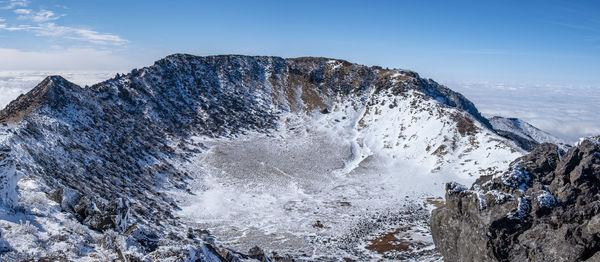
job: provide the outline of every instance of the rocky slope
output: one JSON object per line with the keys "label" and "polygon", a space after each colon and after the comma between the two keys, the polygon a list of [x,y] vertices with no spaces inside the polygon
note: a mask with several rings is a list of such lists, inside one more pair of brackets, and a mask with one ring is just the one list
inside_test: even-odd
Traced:
{"label": "rocky slope", "polygon": [[[431,80],[427,80],[410,71],[367,67],[335,59],[231,56],[198,57],[178,54],[159,60],[155,64],[86,88],[79,87],[58,76],[49,77],[28,93],[19,97],[0,112],[2,154],[0,179],[4,205],[0,210],[3,229],[0,250],[5,257],[20,258],[48,256],[74,260],[138,259],[157,260],[221,260],[227,257],[244,255],[219,247],[222,243],[247,251],[250,243],[260,243],[266,250],[309,259],[327,259],[344,256],[352,259],[401,258],[421,256],[435,257],[428,235],[414,228],[425,227],[427,215],[404,219],[402,223],[412,223],[412,233],[402,235],[411,239],[415,233],[424,235],[423,241],[401,249],[368,249],[368,242],[378,239],[378,235],[364,235],[365,231],[384,235],[399,230],[398,220],[382,219],[384,213],[401,214],[404,196],[415,196],[407,188],[417,184],[433,191],[414,198],[418,211],[425,198],[436,196],[439,185],[451,180],[473,181],[479,174],[500,174],[508,162],[524,152],[512,142],[497,135],[489,123],[466,98]],[[299,240],[300,244],[278,243],[292,222],[299,223],[302,230],[285,239]],[[231,231],[221,231],[212,221],[241,222]],[[271,221],[275,231],[243,231],[261,227],[256,221]],[[205,227],[217,230],[219,239],[230,237],[238,240],[231,242],[215,241]],[[226,211],[214,206],[229,198]],[[235,216],[241,213],[257,215],[251,219]],[[211,204],[195,206],[206,199],[216,200]],[[299,193],[286,198],[291,186]],[[350,214],[347,218],[340,219],[339,212]],[[389,195],[389,201],[381,201],[382,194]],[[374,203],[384,204],[370,211]],[[407,174],[406,166],[416,166]],[[268,214],[282,214],[271,219]]]}
{"label": "rocky slope", "polygon": [[500,175],[480,177],[469,189],[456,183],[449,183],[446,187],[446,205],[433,211],[431,225],[434,242],[446,261],[598,261],[600,256],[600,143],[597,137],[583,140],[579,144],[565,152],[555,145],[547,143],[539,145],[531,153],[516,160],[509,171]]}

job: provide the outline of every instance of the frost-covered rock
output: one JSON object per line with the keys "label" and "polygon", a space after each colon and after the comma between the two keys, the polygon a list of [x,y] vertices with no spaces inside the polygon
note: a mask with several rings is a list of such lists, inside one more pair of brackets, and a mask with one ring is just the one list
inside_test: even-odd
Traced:
{"label": "frost-covered rock", "polygon": [[0,204],[7,207],[11,208],[16,206],[18,202],[17,183],[19,179],[19,176],[16,171],[15,161],[10,154],[12,149],[3,146],[0,150]]}
{"label": "frost-covered rock", "polygon": [[105,215],[110,217],[113,226],[117,232],[123,233],[127,229],[130,222],[130,213],[129,215],[130,205],[128,200],[120,198],[108,204],[104,211]]}
{"label": "frost-covered rock", "polygon": [[[529,154],[515,161],[510,171],[501,175],[480,177],[470,190],[463,190],[457,193],[452,184],[447,185],[446,205],[433,211],[431,219],[431,228],[436,247],[447,261],[580,261],[588,259],[594,262],[600,250],[600,146],[592,138],[583,141],[565,153],[554,144],[541,144]],[[480,209],[476,202],[476,189],[480,189],[479,194],[502,194],[509,195],[508,201],[499,202],[486,198],[486,209]]]}
{"label": "frost-covered rock", "polygon": [[75,213],[76,211],[76,207],[79,203],[82,197],[82,195],[80,192],[70,188],[63,187],[48,194],[49,198],[60,204],[63,211]]}
{"label": "frost-covered rock", "polygon": [[124,233],[130,223],[130,204],[128,200],[121,198],[112,201],[106,204],[102,202],[97,203],[93,197],[83,196],[77,191],[67,188],[61,188],[48,194],[50,198],[60,204],[62,210],[70,213],[76,217],[81,222],[87,225],[91,228],[102,232],[108,230],[113,230],[120,233]]}

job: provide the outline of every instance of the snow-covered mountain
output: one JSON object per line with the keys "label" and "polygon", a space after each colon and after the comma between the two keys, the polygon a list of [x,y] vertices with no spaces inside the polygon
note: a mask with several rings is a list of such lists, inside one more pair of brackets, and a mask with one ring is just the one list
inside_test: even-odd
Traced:
{"label": "snow-covered mountain", "polygon": [[530,151],[536,146],[542,143],[552,143],[560,146],[564,149],[568,146],[566,142],[546,132],[545,132],[526,122],[516,118],[506,118],[498,116],[495,116],[488,119],[495,131],[499,134],[516,142],[519,146],[528,151]]}
{"label": "snow-covered mountain", "polygon": [[497,134],[499,128],[482,116],[471,102],[460,94],[410,71],[363,66],[336,59],[259,57],[233,55],[202,57],[178,54],[159,60],[155,64],[86,88],[79,87],[58,76],[48,77],[30,92],[19,97],[0,112],[2,153],[0,163],[0,187],[3,199],[0,217],[0,253],[7,258],[47,257],[83,260],[129,259],[218,261],[235,257],[265,259],[262,250],[271,258],[332,259],[418,258],[422,260],[435,260],[440,258],[433,246],[427,223],[430,210],[441,201],[445,182],[456,180],[467,185],[483,174],[497,174],[507,170],[509,162],[526,152],[513,141]]}

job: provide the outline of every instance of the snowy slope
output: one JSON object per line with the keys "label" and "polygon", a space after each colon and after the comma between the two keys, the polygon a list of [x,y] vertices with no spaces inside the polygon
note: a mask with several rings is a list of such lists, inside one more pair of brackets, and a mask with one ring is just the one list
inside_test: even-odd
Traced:
{"label": "snowy slope", "polygon": [[543,143],[552,143],[560,146],[564,148],[567,144],[566,142],[543,131],[526,122],[516,118],[507,118],[496,116],[489,118],[489,120],[494,130],[506,137],[514,140],[527,150],[531,150],[536,145]]}
{"label": "snowy slope", "polygon": [[[252,133],[237,137],[217,139],[197,137],[189,144],[201,144],[206,150],[181,167],[198,176],[192,186],[195,196],[177,195],[183,210],[178,213],[188,221],[208,228],[220,243],[238,250],[247,250],[258,244],[264,249],[308,259],[331,259],[342,257],[363,260],[387,257],[397,259],[405,258],[434,259],[435,255],[427,227],[428,208],[432,208],[431,202],[443,195],[445,181],[474,181],[480,173],[495,174],[521,152],[474,120],[472,133],[460,135],[454,118],[463,117],[470,119],[464,112],[448,107],[439,107],[439,103],[418,92],[408,91],[403,98],[389,98],[386,93],[374,95],[366,103],[347,101],[334,105],[328,114],[319,113],[302,117],[292,114],[284,114],[277,130],[268,134]],[[399,238],[406,242],[406,249],[394,248],[380,253],[369,248],[372,242],[384,235],[396,231]]]}
{"label": "snowy slope", "polygon": [[[86,241],[88,250],[78,259],[94,261],[99,253],[109,256],[149,259],[218,260],[228,256],[248,257],[223,247],[251,254],[248,250],[257,245],[273,257],[282,256],[310,259],[333,259],[416,258],[430,260],[439,259],[427,230],[428,210],[440,202],[444,183],[453,180],[468,184],[483,174],[496,174],[506,169],[510,161],[524,153],[517,145],[493,131],[490,124],[465,97],[411,71],[361,66],[341,60],[318,58],[285,59],[274,57],[171,55],[149,67],[132,71],[88,88],[81,88],[60,77],[50,77],[0,111],[0,122],[5,123],[2,145],[9,149],[17,170],[38,191],[48,193],[41,201],[55,201],[60,205],[44,214],[17,208],[37,221],[51,218],[86,225],[91,236],[101,234],[102,239],[68,240],[81,247],[78,241]],[[63,254],[50,247],[38,251],[37,256],[77,257],[71,253]],[[19,242],[18,234],[2,234],[9,246]],[[14,249],[5,250],[6,255],[27,257],[26,251]],[[20,188],[20,207],[26,207],[27,192]],[[118,245],[105,245],[105,239],[119,238]],[[40,222],[36,229],[43,232],[47,226]],[[66,211],[66,217],[55,214],[57,210]],[[397,246],[391,239],[407,242]]]}

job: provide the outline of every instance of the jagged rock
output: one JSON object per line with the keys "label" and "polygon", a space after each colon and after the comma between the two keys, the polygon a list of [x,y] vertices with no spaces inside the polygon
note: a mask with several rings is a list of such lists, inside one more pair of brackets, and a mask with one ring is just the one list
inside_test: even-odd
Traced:
{"label": "jagged rock", "polygon": [[105,206],[103,210],[99,210],[94,203],[88,200],[79,205],[86,208],[80,210],[79,214],[88,214],[84,217],[81,217],[84,224],[89,225],[92,229],[103,232],[107,230],[114,230],[120,233],[124,233],[128,227],[129,223],[129,212],[130,206],[129,202],[121,198],[118,198]]}
{"label": "jagged rock", "polygon": [[104,215],[110,216],[110,218],[116,231],[122,233],[126,230],[129,223],[130,216],[129,215],[130,205],[128,200],[120,198],[111,202],[104,211]]}
{"label": "jagged rock", "polygon": [[99,209],[93,197],[83,196],[77,191],[67,188],[61,188],[47,194],[49,198],[59,203],[63,211],[71,213],[81,222],[87,225],[91,228],[98,231],[114,230],[120,233],[124,233],[128,227],[130,218],[129,212],[130,208],[130,203],[125,199],[119,198],[110,202],[106,205],[100,203],[103,208]]}
{"label": "jagged rock", "polygon": [[2,238],[2,232],[0,229],[0,255],[2,255],[4,253],[10,252],[12,250],[9,244],[3,239]]}
{"label": "jagged rock", "polygon": [[154,251],[158,248],[160,236],[156,232],[150,231],[146,228],[141,227],[137,227],[131,234],[131,238],[130,239],[134,241],[138,244],[143,248],[145,252],[149,253]]}
{"label": "jagged rock", "polygon": [[431,219],[431,228],[436,248],[443,254],[445,261],[580,261],[584,260],[597,261],[600,249],[600,145],[597,138],[590,138],[581,142],[565,154],[558,146],[545,143],[538,146],[529,154],[516,160],[513,164],[510,171],[502,175],[482,177],[475,182],[470,189],[454,184],[448,184],[446,188],[446,205],[433,211]]}
{"label": "jagged rock", "polygon": [[62,187],[58,189],[49,193],[48,196],[51,199],[60,204],[62,210],[68,212],[76,214],[76,207],[79,203],[82,198],[82,194],[75,190],[66,187]]}
{"label": "jagged rock", "polygon": [[258,260],[262,262],[266,262],[270,261],[270,260],[263,250],[259,247],[257,246],[255,246],[249,250],[247,254],[248,257],[254,259]]}

